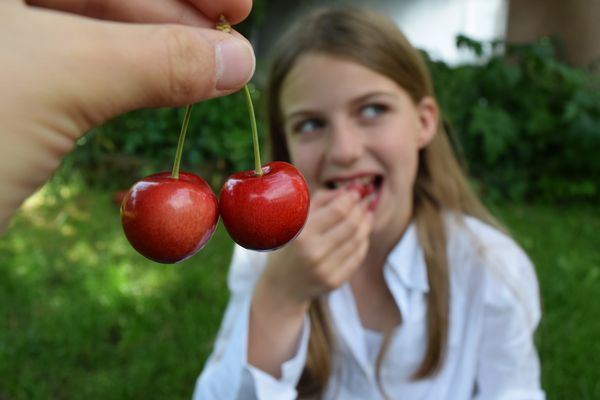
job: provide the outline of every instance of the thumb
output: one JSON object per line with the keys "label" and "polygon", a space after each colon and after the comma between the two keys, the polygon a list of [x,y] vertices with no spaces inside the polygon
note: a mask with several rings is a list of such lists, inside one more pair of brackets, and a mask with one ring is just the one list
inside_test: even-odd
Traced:
{"label": "thumb", "polygon": [[238,90],[249,81],[255,69],[255,57],[250,45],[242,36],[225,33],[212,29],[173,25],[132,25],[97,21],[87,40],[86,48],[93,48],[92,56],[82,57],[84,63],[93,62],[91,66],[77,69],[85,76],[80,77],[80,82],[86,82],[88,95],[83,104],[96,115],[90,115],[93,124],[98,124],[111,117],[136,108],[151,107],[178,106],[228,94]]}

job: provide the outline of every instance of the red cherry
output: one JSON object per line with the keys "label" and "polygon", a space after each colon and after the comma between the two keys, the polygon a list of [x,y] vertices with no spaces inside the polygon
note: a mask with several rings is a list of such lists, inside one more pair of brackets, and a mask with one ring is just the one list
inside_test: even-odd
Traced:
{"label": "red cherry", "polygon": [[352,183],[348,185],[346,189],[350,191],[354,191],[354,192],[358,193],[361,199],[365,197],[370,194],[373,190],[375,188],[371,185],[369,186],[361,185],[356,183]]}
{"label": "red cherry", "polygon": [[285,162],[275,161],[262,167],[263,175],[258,175],[254,170],[239,172],[231,175],[224,184],[221,190],[219,204],[222,221],[228,232],[234,241],[243,247],[254,250],[273,250],[282,246],[297,236],[305,224],[308,213],[310,198],[306,181],[300,172],[293,166]]}
{"label": "red cherry", "polygon": [[162,263],[174,263],[182,261],[194,255],[208,242],[214,232],[218,219],[218,205],[217,198],[208,184],[201,178],[191,173],[181,172],[178,179],[173,178],[170,172],[162,172],[145,177],[134,185],[126,195],[121,206],[121,220],[124,232],[129,242],[139,253],[152,260]]}

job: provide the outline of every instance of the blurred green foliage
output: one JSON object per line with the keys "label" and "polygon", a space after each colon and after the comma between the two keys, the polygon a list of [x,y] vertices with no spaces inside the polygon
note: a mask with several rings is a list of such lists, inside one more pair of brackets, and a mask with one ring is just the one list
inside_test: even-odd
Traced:
{"label": "blurred green foliage", "polygon": [[528,200],[533,198],[555,202],[569,200],[597,201],[600,197],[600,96],[598,76],[562,62],[557,55],[557,42],[547,37],[533,43],[516,45],[499,42],[482,43],[459,35],[456,45],[471,51],[478,59],[476,63],[453,67],[441,62],[429,60],[439,99],[452,132],[457,138],[470,173],[474,178],[487,198]]}
{"label": "blurred green foliage", "polygon": [[[457,146],[476,185],[484,196],[491,200],[583,201],[596,203],[600,198],[600,96],[598,77],[582,69],[567,65],[558,58],[556,43],[549,39],[522,45],[513,45],[500,42],[483,43],[460,35],[457,45],[470,51],[476,56],[476,61],[466,65],[453,66],[427,58],[445,118]],[[88,133],[80,142],[63,167],[63,171],[77,171],[95,186],[125,188],[146,174],[171,169],[183,114],[181,108],[134,111],[114,119]],[[253,168],[253,157],[249,118],[243,93],[239,93],[195,105],[183,155],[182,169],[199,173],[217,190],[230,172]],[[265,133],[261,123],[260,91],[251,84],[255,107],[258,113],[260,140],[266,150]]]}
{"label": "blurred green foliage", "polygon": [[[89,189],[76,178],[66,183],[55,178],[28,200],[14,219],[9,230],[0,241],[0,400],[91,399],[113,400],[130,399],[190,399],[196,379],[211,350],[228,297],[226,278],[233,243],[221,223],[206,247],[195,256],[177,265],[163,265],[147,260],[133,250],[122,233],[118,209],[107,190]],[[537,266],[544,315],[536,337],[542,369],[542,383],[549,400],[578,399],[600,399],[600,390],[597,369],[600,359],[599,324],[600,302],[594,300],[600,291],[600,256],[597,233],[600,229],[600,216],[595,205],[572,205],[562,206],[503,202],[493,210],[512,232]]]}

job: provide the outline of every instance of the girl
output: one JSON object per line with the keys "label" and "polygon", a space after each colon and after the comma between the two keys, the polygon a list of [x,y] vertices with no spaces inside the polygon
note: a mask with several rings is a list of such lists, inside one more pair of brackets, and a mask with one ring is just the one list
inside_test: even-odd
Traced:
{"label": "girl", "polygon": [[537,282],[532,264],[520,248],[499,227],[474,195],[449,145],[425,62],[391,20],[366,10],[334,9],[316,10],[299,21],[281,39],[275,54],[267,89],[268,114],[274,159],[292,161],[304,175],[311,191],[311,209],[304,230],[290,245],[267,255],[235,247],[229,279],[232,294],[215,348],[196,384],[195,399],[284,399],[307,398],[338,399],[544,399],[539,380],[539,364],[532,337],[540,318]]}

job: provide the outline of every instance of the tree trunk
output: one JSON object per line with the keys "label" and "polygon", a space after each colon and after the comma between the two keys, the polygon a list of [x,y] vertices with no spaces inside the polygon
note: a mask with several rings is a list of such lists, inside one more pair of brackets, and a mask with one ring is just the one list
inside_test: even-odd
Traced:
{"label": "tree trunk", "polygon": [[584,67],[599,66],[600,60],[600,0],[510,0],[509,5],[509,12],[507,30],[507,41],[518,43],[534,41],[544,36],[553,36],[558,38],[563,47],[561,56],[568,62],[577,66]]}

